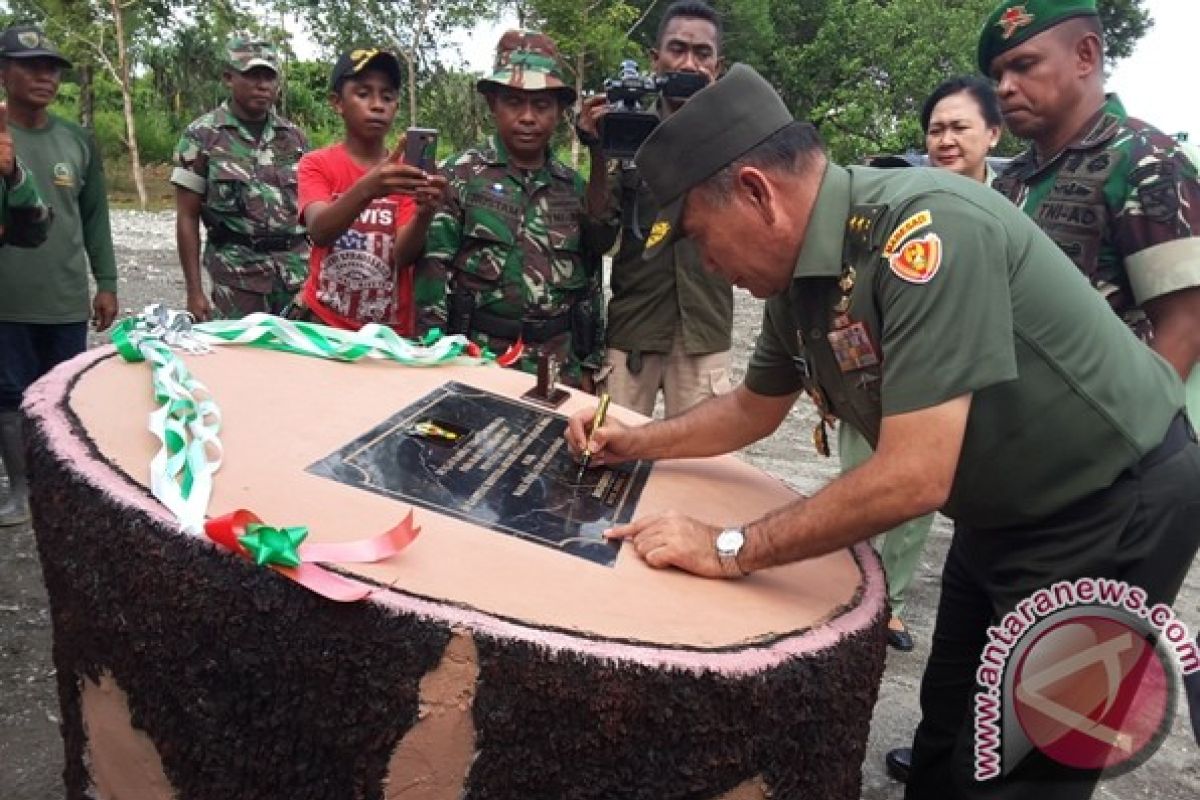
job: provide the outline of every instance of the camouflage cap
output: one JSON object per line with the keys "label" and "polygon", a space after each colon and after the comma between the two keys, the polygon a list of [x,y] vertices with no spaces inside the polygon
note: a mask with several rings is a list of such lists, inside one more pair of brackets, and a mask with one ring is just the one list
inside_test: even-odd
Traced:
{"label": "camouflage cap", "polygon": [[999,55],[1027,41],[1037,35],[1071,18],[1086,16],[1098,16],[1096,0],[1005,0],[996,7],[983,24],[978,44],[977,59],[979,69],[985,75],[989,75],[991,62]]}
{"label": "camouflage cap", "polygon": [[643,257],[649,259],[680,236],[679,221],[688,192],[796,120],[772,85],[747,64],[735,64],[723,77],[696,93],[685,104],[654,129],[636,153],[634,161],[639,173],[660,205],[660,211],[647,239]]}
{"label": "camouflage cap", "polygon": [[26,58],[45,57],[56,61],[65,69],[71,68],[71,62],[61,55],[57,49],[39,28],[33,25],[23,24],[9,27],[0,34],[0,57],[21,59]]}
{"label": "camouflage cap", "polygon": [[532,31],[510,30],[505,32],[498,43],[495,62],[492,75],[479,80],[476,85],[478,91],[486,93],[497,86],[505,86],[528,91],[541,91],[552,90],[563,96],[566,103],[573,103],[577,93],[564,82],[558,49],[552,39],[544,34]]}
{"label": "camouflage cap", "polygon": [[227,45],[227,62],[228,66],[238,72],[243,73],[255,67],[266,67],[277,73],[279,72],[278,57],[276,50],[270,43],[245,36],[235,36],[230,39]]}

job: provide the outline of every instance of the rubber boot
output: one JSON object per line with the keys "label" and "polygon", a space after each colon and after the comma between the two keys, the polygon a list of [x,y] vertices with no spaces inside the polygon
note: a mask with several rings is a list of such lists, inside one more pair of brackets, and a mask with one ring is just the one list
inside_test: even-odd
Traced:
{"label": "rubber boot", "polygon": [[19,412],[13,411],[0,412],[0,453],[10,485],[9,495],[5,503],[0,506],[0,527],[12,527],[30,522],[30,514],[28,502],[28,488],[22,418]]}

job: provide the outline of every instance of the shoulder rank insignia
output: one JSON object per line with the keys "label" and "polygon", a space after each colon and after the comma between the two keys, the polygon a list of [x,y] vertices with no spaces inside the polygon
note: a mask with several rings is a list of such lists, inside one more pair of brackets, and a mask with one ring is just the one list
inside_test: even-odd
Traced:
{"label": "shoulder rank insignia", "polygon": [[926,209],[911,216],[899,224],[889,237],[882,252],[885,257],[891,256],[896,250],[899,245],[911,235],[931,225],[933,221],[931,212]]}
{"label": "shoulder rank insignia", "polygon": [[847,221],[844,241],[843,256],[844,262],[853,265],[859,263],[872,249],[876,224],[888,209],[888,205],[857,205],[851,207]]}
{"label": "shoulder rank insignia", "polygon": [[888,261],[892,272],[898,277],[907,282],[917,284],[925,284],[931,281],[940,267],[942,256],[942,242],[937,233],[930,233],[919,239],[911,240],[903,245],[899,251],[889,256]]}

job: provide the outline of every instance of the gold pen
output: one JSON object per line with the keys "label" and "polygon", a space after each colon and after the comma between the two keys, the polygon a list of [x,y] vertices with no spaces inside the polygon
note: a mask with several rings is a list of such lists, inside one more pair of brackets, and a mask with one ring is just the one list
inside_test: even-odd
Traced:
{"label": "gold pen", "polygon": [[606,392],[601,395],[594,415],[591,429],[588,434],[576,480],[577,485],[581,480],[590,460],[593,441],[593,435],[596,429],[603,425],[610,401],[610,395]]}

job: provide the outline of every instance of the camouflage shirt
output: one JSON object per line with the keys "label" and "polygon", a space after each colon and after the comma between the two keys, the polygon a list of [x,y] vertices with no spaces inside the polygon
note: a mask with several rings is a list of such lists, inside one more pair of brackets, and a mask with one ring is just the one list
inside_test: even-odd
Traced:
{"label": "camouflage shirt", "polygon": [[[578,380],[582,366],[597,370],[603,362],[602,256],[614,243],[619,228],[615,212],[602,219],[591,218],[585,207],[585,183],[579,174],[552,158],[541,169],[531,172],[510,166],[501,142],[495,136],[482,146],[451,157],[440,166],[450,183],[448,201],[432,220],[415,291],[419,306],[435,298],[421,297],[431,286],[473,296],[474,304],[470,335],[479,344],[499,352],[512,342],[480,330],[479,316],[544,324],[574,316],[577,325],[540,343],[526,341],[526,355],[518,365],[526,371],[535,372],[539,351],[557,355],[567,381]],[[428,280],[439,268],[446,279],[439,283]],[[445,294],[437,306],[446,315]],[[583,335],[591,341],[574,342]]]}
{"label": "camouflage shirt", "polygon": [[171,182],[203,196],[201,216],[208,234],[203,261],[214,282],[265,295],[280,287],[294,291],[302,285],[307,273],[309,247],[303,226],[299,224],[297,206],[297,164],[309,145],[301,129],[271,111],[258,139],[230,112],[227,102],[189,124],[177,145]]}
{"label": "camouflage shirt", "polygon": [[1140,307],[1147,301],[1178,290],[1200,286],[1200,185],[1195,164],[1181,151],[1174,140],[1148,124],[1128,116],[1118,98],[1111,94],[1102,110],[1064,150],[1041,165],[1033,148],[1014,159],[993,185],[1021,207],[1059,245],[1134,332],[1146,340],[1152,336],[1151,324]]}

